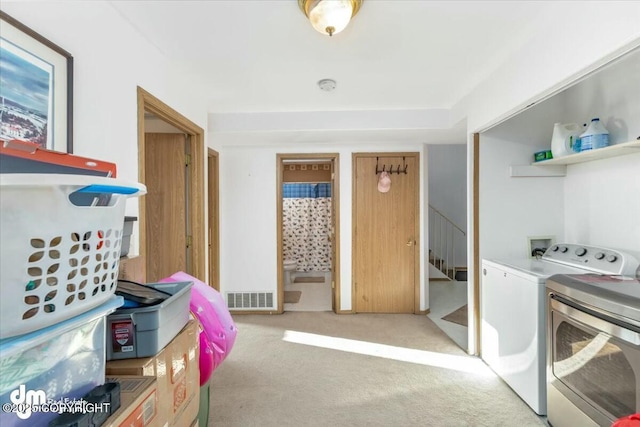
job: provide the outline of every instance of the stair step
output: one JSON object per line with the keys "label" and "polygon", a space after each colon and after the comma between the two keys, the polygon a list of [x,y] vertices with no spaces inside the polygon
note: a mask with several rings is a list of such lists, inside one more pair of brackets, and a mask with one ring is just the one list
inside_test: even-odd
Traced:
{"label": "stair step", "polygon": [[446,266],[445,260],[439,259],[432,256],[429,259],[429,263],[433,265],[450,279],[458,281],[467,281],[467,267],[462,267],[450,268]]}
{"label": "stair step", "polygon": [[455,275],[454,280],[459,281],[467,281],[467,271],[465,270],[458,270]]}

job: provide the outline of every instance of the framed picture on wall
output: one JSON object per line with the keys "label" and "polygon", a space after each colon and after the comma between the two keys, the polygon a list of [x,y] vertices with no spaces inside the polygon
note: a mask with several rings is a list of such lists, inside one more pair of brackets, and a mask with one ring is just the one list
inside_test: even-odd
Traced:
{"label": "framed picture on wall", "polygon": [[66,51],[0,10],[0,73],[2,77],[0,88],[0,139],[7,140],[16,139],[33,142],[47,149],[71,153],[73,149],[73,57]]}

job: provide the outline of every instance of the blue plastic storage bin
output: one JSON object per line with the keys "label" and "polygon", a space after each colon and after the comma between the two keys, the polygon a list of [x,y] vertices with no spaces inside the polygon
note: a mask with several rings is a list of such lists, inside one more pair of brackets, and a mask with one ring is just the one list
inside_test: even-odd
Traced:
{"label": "blue plastic storage bin", "polygon": [[122,307],[107,317],[107,344],[106,353],[108,361],[122,359],[151,357],[155,355],[173,340],[189,321],[190,317],[189,304],[193,282],[146,283],[146,286],[162,291],[170,295],[167,299],[160,303],[148,306],[129,308]]}
{"label": "blue plastic storage bin", "polygon": [[[113,295],[107,302],[87,312],[62,322],[28,334],[0,340],[0,402],[4,409],[21,398],[22,393],[16,391],[22,389],[28,394],[44,392],[47,400],[58,401],[65,398],[79,399],[96,386],[104,383],[105,378],[106,353],[105,349],[106,335],[106,316],[123,304],[123,297]],[[3,410],[0,414],[0,423],[1,427],[45,425],[58,414],[52,413],[35,412],[23,420],[15,412],[9,414]],[[13,402],[10,396],[14,393]]]}

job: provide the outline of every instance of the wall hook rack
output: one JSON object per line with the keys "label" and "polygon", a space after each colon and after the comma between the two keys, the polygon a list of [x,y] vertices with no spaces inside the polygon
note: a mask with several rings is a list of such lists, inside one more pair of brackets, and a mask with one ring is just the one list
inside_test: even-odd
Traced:
{"label": "wall hook rack", "polygon": [[[388,172],[390,174],[396,173],[397,174],[404,173],[402,174],[407,174],[407,170],[408,166],[406,163],[406,159],[403,155],[403,162],[402,166],[398,163],[397,168],[394,172],[394,167],[392,163],[390,166]],[[382,165],[382,169],[380,169],[379,164],[379,157],[376,157],[376,167],[375,174],[377,175],[388,170],[386,170],[386,165],[384,164]]]}

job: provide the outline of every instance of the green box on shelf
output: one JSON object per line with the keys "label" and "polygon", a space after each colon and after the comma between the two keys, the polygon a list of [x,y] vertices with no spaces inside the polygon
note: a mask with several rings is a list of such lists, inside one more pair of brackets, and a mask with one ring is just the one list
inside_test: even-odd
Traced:
{"label": "green box on shelf", "polygon": [[534,161],[537,162],[546,160],[551,159],[553,158],[551,150],[542,150],[544,151],[539,151],[534,154]]}

